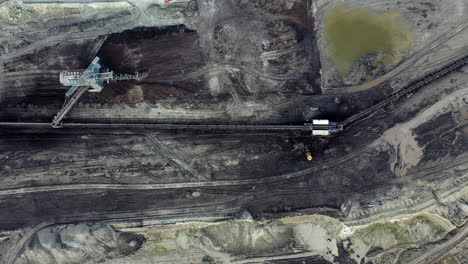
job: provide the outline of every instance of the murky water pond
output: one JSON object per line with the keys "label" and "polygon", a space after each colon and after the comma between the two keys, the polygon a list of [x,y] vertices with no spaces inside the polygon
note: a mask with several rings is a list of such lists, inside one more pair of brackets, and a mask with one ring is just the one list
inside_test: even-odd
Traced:
{"label": "murky water pond", "polygon": [[328,50],[329,54],[342,74],[346,74],[358,59],[367,54],[379,54],[379,63],[387,66],[398,63],[401,58],[401,51],[409,46],[412,38],[412,34],[405,25],[401,24],[399,20],[400,15],[396,13],[383,15],[376,15],[365,9],[348,9],[341,7],[336,7],[327,12],[325,19],[325,38],[329,46]]}

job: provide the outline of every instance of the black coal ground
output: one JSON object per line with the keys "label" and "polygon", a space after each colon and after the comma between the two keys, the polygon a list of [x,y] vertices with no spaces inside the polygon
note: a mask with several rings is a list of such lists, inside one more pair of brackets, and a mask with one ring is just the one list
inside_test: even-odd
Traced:
{"label": "black coal ground", "polygon": [[[84,40],[78,43],[49,47],[43,47],[37,50],[32,54],[27,54],[14,59],[2,62],[6,74],[15,74],[15,78],[4,78],[3,84],[6,88],[3,95],[3,99],[0,103],[2,107],[0,114],[5,115],[3,110],[9,107],[13,107],[26,108],[27,104],[42,106],[49,106],[53,112],[63,104],[64,94],[67,88],[60,85],[58,75],[60,70],[69,69],[79,69],[86,68],[91,58],[91,49],[98,40],[92,40],[86,41]],[[59,61],[57,57],[61,58]]]}
{"label": "black coal ground", "polygon": [[[188,188],[150,191],[112,190],[107,191],[87,189],[80,190],[11,195],[3,196],[0,205],[4,213],[0,218],[1,226],[9,229],[38,223],[43,221],[64,222],[97,220],[117,218],[135,218],[149,216],[187,216],[191,214],[207,215],[212,214],[235,214],[246,208],[257,218],[272,213],[288,212],[306,208],[332,208],[334,215],[340,215],[339,208],[348,195],[379,186],[392,177],[388,169],[386,154],[382,153],[374,158],[369,166],[359,171],[354,170],[355,158],[341,165],[317,170],[295,178],[263,183],[236,186]],[[206,166],[194,167],[195,174],[209,175],[209,179],[198,179],[189,173],[180,171],[166,173],[155,165],[144,170],[131,161],[129,164],[140,168],[135,171],[122,169],[120,178],[116,178],[115,169],[120,165],[115,165],[114,170],[106,169],[101,170],[93,164],[89,164],[90,169],[78,159],[83,155],[89,163],[100,156],[115,157],[125,166],[128,160],[145,160],[148,156],[134,152],[129,157],[128,153],[135,144],[148,144],[147,140],[140,140],[141,135],[125,135],[126,139],[109,135],[106,131],[102,137],[98,137],[99,131],[73,131],[65,131],[36,133],[34,138],[28,138],[28,133],[21,137],[19,130],[7,136],[3,133],[2,138],[9,138],[13,140],[2,140],[2,148],[11,155],[2,165],[3,171],[12,178],[20,170],[14,186],[35,186],[74,183],[148,183],[232,180],[249,178],[256,179],[293,173],[324,162],[340,153],[334,153],[318,158],[313,165],[305,160],[303,150],[293,153],[294,146],[306,142],[315,148],[319,157],[318,145],[323,144],[309,136],[293,135],[288,136],[262,135],[192,135],[188,133],[181,135],[157,136],[166,140],[171,137],[188,148],[194,148],[198,145],[212,146],[202,154],[209,160],[214,155],[222,155],[223,145],[227,148],[226,152],[234,158],[241,153],[254,155],[258,154],[261,158],[242,162],[237,166],[229,170],[207,170]],[[44,179],[20,181],[21,176],[29,174],[33,175],[44,174]],[[24,152],[33,153],[35,157],[44,156],[41,161],[24,159]],[[148,171],[159,171],[156,180],[148,176]],[[189,196],[194,191],[203,194],[198,198]],[[155,158],[163,154],[155,149],[152,154]],[[82,136],[90,136],[84,142]],[[272,148],[278,153],[269,153]],[[5,185],[8,180],[4,178]]]}
{"label": "black coal ground", "polygon": [[[8,188],[73,183],[160,183],[220,180],[257,179],[297,172],[297,177],[288,178],[256,184],[146,191],[80,190],[8,195],[1,198],[0,207],[5,214],[0,215],[0,225],[7,229],[31,225],[44,221],[51,221],[59,223],[111,219],[205,215],[235,215],[247,208],[255,218],[271,218],[292,214],[298,210],[325,213],[340,218],[343,213],[339,207],[351,197],[362,202],[377,198],[394,184],[395,177],[389,167],[389,152],[366,147],[397,122],[404,122],[414,118],[414,112],[406,109],[420,109],[439,101],[444,92],[451,91],[452,87],[439,81],[417,93],[410,101],[405,99],[333,138],[325,140],[299,134],[276,135],[267,133],[242,134],[235,131],[214,132],[204,131],[173,131],[159,132],[151,131],[47,130],[43,131],[15,130],[1,131],[1,141],[3,153],[11,156],[0,160],[3,178],[2,185]],[[439,144],[449,142],[460,145],[465,143],[431,134],[435,126],[444,131],[456,126],[450,115],[443,115],[423,123],[416,131],[421,144],[429,146],[424,157],[431,157],[430,152],[437,150]],[[228,155],[234,159],[242,155],[249,157],[258,156],[262,158],[247,160],[230,169],[215,170],[216,166],[193,166],[195,174],[204,177],[198,178],[170,160],[178,159],[190,164],[199,155],[198,161],[224,155]],[[149,145],[148,136],[159,141],[159,147],[135,151],[132,146]],[[311,148],[316,159],[311,163],[305,161],[303,148],[305,144]],[[103,161],[103,157],[113,157],[119,164],[111,164],[117,171],[104,164],[93,164],[93,160]],[[193,153],[183,157],[170,156],[184,151],[201,147],[204,153]],[[439,94],[428,99],[421,95],[428,93]],[[422,174],[417,181],[432,181]],[[166,164],[171,170],[164,170],[157,164]],[[156,178],[149,177],[149,172],[159,172]],[[31,173],[32,179],[17,177]],[[398,189],[407,183],[399,179]],[[420,164],[428,164],[429,160],[423,159]],[[154,162],[146,165],[149,156]],[[194,191],[200,193],[200,197],[193,196]],[[38,173],[45,178],[34,178]],[[457,153],[448,152],[447,155],[457,155]]]}
{"label": "black coal ground", "polygon": [[[354,194],[361,189],[368,190],[369,182],[363,179],[353,179],[353,184],[333,185],[316,180],[302,181],[290,183],[289,181],[272,184],[253,185],[224,188],[206,188],[148,191],[127,191],[123,190],[113,191],[80,190],[72,191],[59,191],[20,195],[3,196],[0,202],[3,214],[0,218],[0,223],[3,229],[13,229],[48,221],[56,223],[66,223],[78,221],[85,221],[131,219],[141,219],[147,217],[187,217],[211,215],[234,215],[247,208],[257,219],[268,213],[289,212],[305,208],[330,208],[335,210],[334,215],[340,215],[339,208],[348,195]],[[198,198],[188,198],[188,195],[195,191],[203,194]],[[363,184],[357,185],[358,180]],[[315,177],[322,177],[318,173]]]}
{"label": "black coal ground", "polygon": [[[392,177],[388,167],[388,158],[385,153],[369,153],[364,155],[369,164],[357,172],[353,165],[363,156],[356,157],[337,166],[315,170],[300,177],[266,183],[237,186],[148,191],[110,191],[80,190],[6,196],[2,197],[0,204],[6,213],[1,216],[0,223],[4,228],[14,228],[46,221],[61,222],[99,220],[117,218],[135,218],[147,216],[186,216],[192,214],[233,214],[247,208],[256,218],[268,215],[308,208],[327,208],[332,209],[331,215],[340,215],[340,206],[349,195],[381,186]],[[106,131],[102,137],[97,137],[100,131],[65,131],[36,133],[34,138],[28,138],[29,132],[22,137],[18,131],[2,137],[14,140],[3,140],[3,149],[12,151],[12,155],[2,166],[9,166],[10,177],[16,169],[31,173],[51,173],[54,180],[44,179],[47,183],[40,179],[25,182],[15,181],[20,186],[34,186],[60,184],[62,180],[71,183],[110,183],[109,179],[95,175],[90,178],[87,169],[79,170],[82,164],[76,157],[84,155],[89,162],[99,156],[119,156],[120,162],[126,164],[125,148],[131,149],[134,144],[149,143],[138,139],[141,135],[127,135],[125,140],[111,136]],[[320,148],[329,147],[326,141],[314,139],[309,136],[293,135],[288,136],[227,134],[221,136],[205,134],[177,134],[158,138],[172,138],[191,149],[201,144],[211,144],[215,155],[225,146],[230,154],[234,157],[239,153],[264,154],[273,149],[278,152],[256,160],[249,160],[228,171],[224,170],[208,172],[204,167],[195,172],[212,175],[210,180],[253,178],[261,178],[291,173],[322,164],[344,154],[329,150],[326,155]],[[117,182],[135,183],[149,178],[145,170],[117,179],[113,178],[115,171],[110,170],[106,173]],[[200,181],[189,174],[179,174],[179,178],[162,171],[155,182]],[[305,143],[312,148],[319,158],[312,164],[305,161],[303,149],[296,153],[292,152],[295,146]],[[45,154],[45,159],[39,162],[22,159],[18,149],[40,156]],[[186,198],[194,190],[203,194],[199,198]],[[71,181],[67,178],[64,170],[75,171]],[[143,160],[145,156],[132,155],[131,159]],[[82,136],[93,134],[83,143]],[[202,154],[210,157],[210,150]],[[162,155],[155,150],[153,155]],[[157,210],[167,210],[163,214]],[[93,172],[99,171],[95,166]]]}
{"label": "black coal ground", "polygon": [[[203,133],[199,131],[154,132],[149,131],[75,130],[36,131],[32,136],[29,131],[16,131],[2,134],[2,148],[8,157],[2,165],[7,166],[7,177],[15,180],[10,187],[21,186],[30,180],[37,185],[51,184],[105,182],[138,183],[152,183],[183,182],[197,180],[220,180],[249,178],[254,176],[258,178],[294,171],[307,167],[304,154],[305,144],[315,153],[319,153],[326,144],[307,135],[300,135],[265,132],[238,133],[234,131]],[[41,173],[46,169],[50,171],[43,178],[27,176],[36,173]],[[177,159],[191,167],[188,171],[172,160]],[[67,163],[67,171],[53,169],[59,168]],[[293,166],[287,166],[290,161],[299,162]],[[4,188],[9,185],[5,181]]]}
{"label": "black coal ground", "polygon": [[[281,110],[287,114],[279,116],[277,122],[304,122],[304,112],[312,95],[321,93],[318,83],[320,68],[318,52],[313,29],[313,22],[308,18],[304,8],[299,6],[285,12],[264,3],[252,6],[248,3],[242,3],[238,8],[254,9],[235,19],[222,17],[214,26],[214,42],[210,47],[202,44],[198,32],[188,29],[183,25],[158,28],[138,28],[75,43],[42,48],[29,54],[4,62],[3,68],[8,72],[18,74],[16,78],[4,79],[4,85],[8,88],[1,103],[0,117],[4,120],[49,121],[62,105],[66,88],[59,85],[57,76],[59,71],[66,69],[85,68],[95,55],[95,47],[105,40],[97,53],[104,61],[106,66],[118,73],[148,72],[149,76],[141,82],[129,81],[111,83],[107,85],[101,94],[85,94],[79,102],[96,104],[93,108],[106,108],[106,103],[126,103],[131,104],[143,101],[150,103],[162,103],[164,99],[173,107],[190,105],[194,110],[232,104],[232,100],[247,100],[275,105],[279,98],[301,99],[302,105],[288,106]],[[333,107],[327,97],[313,102],[315,107],[321,108],[322,115],[327,115]],[[209,79],[214,73],[220,73],[220,90],[214,94],[208,86]],[[269,66],[265,66],[258,55],[264,52],[273,52],[268,62]],[[296,111],[300,107],[300,115],[290,115],[292,107]],[[252,19],[254,23],[249,24],[249,30],[245,29],[245,22]],[[90,110],[89,119],[99,118]],[[268,47],[260,46],[264,40],[270,43]],[[134,88],[143,94],[135,97]],[[39,107],[41,111],[30,111]],[[228,119],[218,121],[228,123]],[[266,39],[257,39],[257,35]],[[276,53],[285,54],[278,57]],[[275,15],[268,15],[269,11]]]}
{"label": "black coal ground", "polygon": [[[114,103],[132,104],[140,102],[155,103],[163,103],[170,107],[188,107],[192,109],[209,109],[232,104],[233,99],[254,101],[272,106],[277,113],[274,119],[258,116],[254,119],[269,123],[299,124],[309,118],[324,118],[339,121],[371,105],[384,96],[381,90],[374,90],[343,96],[317,95],[321,92],[316,82],[320,68],[314,37],[310,28],[297,25],[289,21],[275,21],[296,34],[300,45],[305,47],[300,54],[293,54],[279,64],[280,68],[287,68],[292,79],[282,81],[276,80],[275,67],[263,69],[264,73],[271,77],[263,77],[251,72],[249,68],[261,68],[255,60],[243,66],[224,58],[216,51],[213,59],[208,56],[206,50],[201,46],[198,33],[183,26],[175,26],[160,28],[138,28],[73,44],[64,44],[57,47],[46,47],[24,56],[5,62],[4,67],[8,72],[18,74],[18,77],[4,80],[5,85],[10,87],[4,95],[1,104],[0,117],[6,121],[50,121],[62,105],[66,88],[59,85],[57,76],[59,71],[65,69],[85,68],[94,55],[91,50],[105,39],[97,55],[102,58],[106,66],[118,73],[148,72],[149,76],[140,82],[134,81],[113,82],[104,86],[104,90],[100,94],[88,93],[81,98],[80,103],[94,104],[89,110],[89,120],[106,119],[102,116],[95,114],[93,109],[106,109]],[[225,73],[220,78],[224,87],[219,94],[213,95],[208,86],[208,80],[213,71],[219,71],[219,67],[226,68],[237,67],[246,71],[221,70]],[[239,52],[238,42],[227,39],[217,44],[225,49],[224,53]],[[219,123],[230,123],[229,118],[215,121]],[[38,69],[49,69],[32,74],[28,73]],[[142,111],[142,120],[149,119]],[[250,123],[249,118],[245,118],[245,123]],[[136,97],[132,91],[138,90]],[[360,104],[354,104],[355,100],[359,100]],[[20,75],[28,71],[24,77]]]}
{"label": "black coal ground", "polygon": [[[108,103],[134,103],[142,101],[156,103],[163,99],[170,99],[173,107],[180,105],[191,104],[203,108],[204,103],[208,106],[214,103],[222,105],[231,103],[233,95],[263,101],[266,96],[290,94],[294,96],[299,95],[312,84],[307,83],[310,78],[317,78],[318,70],[317,66],[318,56],[310,62],[316,69],[312,72],[293,72],[298,79],[278,82],[273,91],[269,86],[265,92],[246,91],[245,78],[256,78],[256,89],[261,89],[269,79],[247,73],[226,72],[226,80],[233,89],[228,89],[213,97],[207,86],[207,77],[211,71],[220,71],[215,65],[222,64],[224,68],[229,66],[229,62],[213,62],[207,59],[199,42],[197,33],[182,26],[160,28],[139,28],[108,36],[103,36],[97,39],[69,45],[65,44],[57,47],[46,47],[3,64],[7,72],[16,73],[19,77],[4,80],[4,85],[10,88],[3,95],[2,108],[0,115],[4,120],[25,120],[21,118],[22,109],[40,107],[44,111],[38,111],[34,116],[34,120],[47,121],[56,113],[63,103],[66,87],[61,86],[57,78],[59,70],[68,69],[86,68],[87,64],[92,58],[91,48],[103,38],[107,38],[97,55],[102,58],[106,66],[118,73],[146,72],[150,75],[142,82],[128,81],[106,84],[102,94],[85,94],[79,102],[103,104]],[[143,96],[135,100],[128,94],[136,85],[142,90]],[[308,93],[317,93],[317,86],[313,80],[311,91],[302,96],[306,99]],[[32,74],[28,73],[38,69],[48,69]],[[290,59],[286,64],[295,64]],[[309,73],[315,76],[304,78]],[[27,76],[20,76],[23,72]],[[314,57],[313,53],[307,56]],[[60,60],[55,59],[59,56]]]}
{"label": "black coal ground", "polygon": [[[89,189],[3,196],[0,205],[4,213],[0,217],[1,226],[8,229],[35,224],[43,221],[66,222],[112,219],[206,215],[235,215],[246,208],[256,218],[285,216],[300,209],[324,213],[337,217],[343,215],[339,207],[350,197],[363,201],[378,198],[386,189],[395,186],[392,182],[395,178],[389,167],[389,153],[366,147],[396,122],[404,122],[414,117],[414,113],[405,108],[420,108],[438,102],[439,96],[421,100],[416,96],[412,103],[403,100],[336,137],[325,140],[299,134],[278,135],[266,133],[241,134],[234,131],[175,131],[157,132],[151,131],[47,130],[43,131],[15,130],[2,130],[2,150],[11,157],[1,160],[3,180],[2,185],[8,188],[73,183],[160,183],[220,180],[257,179],[302,171],[297,177],[257,184],[146,191],[106,191]],[[229,155],[234,159],[241,154],[246,157],[261,156],[256,160],[252,159],[226,170],[218,170],[205,166],[193,166],[195,175],[207,177],[197,178],[169,160],[177,158],[189,164],[197,155],[208,160],[215,156]],[[456,126],[449,115],[442,115],[421,125],[416,131],[422,144],[429,144],[426,157],[430,157],[430,150],[453,139],[435,136],[428,132],[439,126],[444,131]],[[417,94],[436,92],[440,95],[452,88],[438,82]],[[118,170],[113,170],[103,164],[98,166],[91,161],[113,156],[119,164],[109,164]],[[150,145],[148,137],[158,140],[160,147],[134,151],[133,145]],[[176,153],[183,153],[184,147],[188,150],[202,147],[205,151],[199,154],[193,153],[184,157],[170,156]],[[316,159],[311,163],[306,162],[303,149],[305,145],[312,149]],[[29,173],[33,175],[42,174],[45,178],[19,179]],[[171,170],[164,170],[157,164],[166,164]],[[149,177],[148,171],[158,173],[156,178]],[[156,161],[148,165],[144,162],[149,158]],[[193,192],[201,193],[200,197],[191,196]],[[406,183],[399,181],[399,189]],[[172,151],[164,153],[164,147]],[[453,144],[464,144],[454,140]],[[421,164],[430,162],[424,159]],[[165,155],[165,159],[156,160]]]}

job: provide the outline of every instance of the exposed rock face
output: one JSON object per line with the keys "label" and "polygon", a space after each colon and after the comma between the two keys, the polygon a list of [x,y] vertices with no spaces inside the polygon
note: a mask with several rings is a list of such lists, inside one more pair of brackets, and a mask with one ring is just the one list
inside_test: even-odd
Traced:
{"label": "exposed rock face", "polygon": [[144,240],[143,236],[130,233],[126,233],[118,232],[108,225],[102,224],[78,224],[74,225],[70,225],[50,227],[41,230],[34,236],[22,255],[16,260],[15,264],[33,264],[48,263],[52,264],[95,263],[107,259],[131,254],[140,248]]}
{"label": "exposed rock face", "polygon": [[376,261],[379,263],[385,263],[395,256],[392,254],[396,252],[401,252],[409,248],[432,242],[437,241],[445,237],[445,235],[456,227],[446,219],[432,214],[422,214],[406,218],[373,223],[367,226],[357,227],[353,229],[353,234],[346,238],[344,244],[352,259],[359,263],[364,259],[365,262],[372,261]]}
{"label": "exposed rock face", "polygon": [[[207,263],[261,263],[272,260],[303,258],[310,259],[318,259],[330,263],[343,263],[347,261],[382,263],[397,258],[400,253],[413,248],[443,239],[455,226],[446,219],[433,214],[424,213],[415,215],[376,222],[366,225],[350,227],[332,218],[320,215],[304,216],[288,218],[272,221],[247,221],[243,220],[218,223],[193,224],[129,229],[145,236],[147,243],[134,255],[107,261],[107,263],[171,263],[186,263],[190,262]],[[406,259],[399,259],[400,263],[405,263]]]}

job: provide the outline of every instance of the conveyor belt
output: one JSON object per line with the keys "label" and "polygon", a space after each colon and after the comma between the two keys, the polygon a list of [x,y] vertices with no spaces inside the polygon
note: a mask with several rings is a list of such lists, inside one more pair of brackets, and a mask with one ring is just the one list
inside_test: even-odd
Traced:
{"label": "conveyor belt", "polygon": [[375,105],[357,114],[352,116],[341,123],[345,129],[349,127],[353,124],[358,122],[366,118],[376,112],[380,109],[395,101],[399,98],[408,94],[423,86],[424,86],[435,80],[440,78],[457,69],[461,67],[468,62],[468,56],[459,60],[436,72],[430,74],[426,76],[422,79],[418,81],[395,93],[389,97]]}
{"label": "conveyor belt", "polygon": [[[178,124],[134,123],[114,123],[110,124],[102,123],[64,123],[62,127],[72,129],[76,128],[89,129],[144,129],[167,130],[194,129],[192,130],[235,130],[242,131],[251,130],[290,131],[310,131],[311,127],[307,125],[221,125],[185,124]],[[320,130],[334,129],[342,127],[346,128],[366,118],[387,105],[423,86],[455,70],[468,63],[468,57],[464,57],[441,70],[431,74],[389,97],[383,101],[347,119],[336,126],[320,126]],[[46,129],[51,127],[50,123],[6,122],[0,122],[0,128],[27,128]]]}
{"label": "conveyor belt", "polygon": [[[77,128],[86,129],[144,129],[167,130],[178,130],[183,129],[204,130],[281,130],[285,131],[310,130],[310,126],[306,125],[219,125],[175,124],[165,124],[143,123],[136,124],[128,123],[114,123],[110,124],[102,123],[64,123],[62,128],[69,129],[73,129]],[[0,122],[0,128],[25,128],[46,129],[51,128],[50,123],[15,122]]]}

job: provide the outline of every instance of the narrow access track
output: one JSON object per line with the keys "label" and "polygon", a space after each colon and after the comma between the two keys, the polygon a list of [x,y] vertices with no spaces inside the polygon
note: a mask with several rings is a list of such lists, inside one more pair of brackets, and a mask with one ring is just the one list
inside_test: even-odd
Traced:
{"label": "narrow access track", "polygon": [[465,224],[459,232],[453,237],[445,243],[442,244],[438,246],[433,249],[428,251],[422,255],[417,258],[412,260],[409,264],[417,264],[432,263],[449,252],[452,248],[461,243],[468,237],[468,226]]}
{"label": "narrow access track", "polygon": [[38,224],[26,232],[20,240],[9,250],[1,263],[4,264],[14,264],[16,259],[19,257],[24,250],[25,246],[30,242],[34,234],[35,234],[42,229],[48,226],[54,224],[50,222],[43,222]]}

